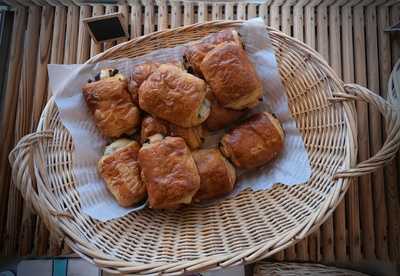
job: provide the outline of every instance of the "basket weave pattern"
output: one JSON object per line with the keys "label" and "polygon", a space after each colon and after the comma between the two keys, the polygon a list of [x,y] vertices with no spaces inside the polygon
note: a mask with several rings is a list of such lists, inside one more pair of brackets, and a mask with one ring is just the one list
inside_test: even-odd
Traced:
{"label": "basket weave pattern", "polygon": [[[55,232],[75,251],[83,257],[112,272],[131,273],[155,273],[180,274],[186,271],[202,270],[219,266],[224,267],[246,262],[253,262],[271,255],[303,238],[319,226],[334,209],[344,195],[352,176],[362,175],[380,167],[394,156],[399,145],[400,135],[400,120],[399,109],[364,88],[354,85],[345,86],[321,57],[308,46],[273,29],[268,29],[276,53],[282,80],[288,95],[290,109],[303,136],[313,172],[308,183],[291,187],[276,184],[271,190],[256,192],[246,191],[237,196],[210,207],[192,206],[181,210],[171,211],[146,210],[104,223],[96,221],[81,213],[79,198],[72,170],[72,154],[74,149],[70,135],[62,124],[54,101],[50,100],[42,114],[37,132],[23,138],[10,155],[10,161],[13,167],[13,179],[25,198],[42,218],[50,229]],[[215,21],[182,27],[177,29],[157,32],[116,46],[88,61],[92,63],[102,60],[126,57],[136,57],[157,49],[171,47],[198,39],[212,32],[241,24],[241,21]],[[356,126],[353,100],[360,99],[374,104],[388,120],[388,139],[380,152],[374,157],[356,166]]]}
{"label": "basket weave pattern", "polygon": [[318,264],[296,263],[270,263],[262,261],[264,262],[257,263],[254,269],[254,276],[334,276],[369,276],[366,274],[351,270],[327,266]]}

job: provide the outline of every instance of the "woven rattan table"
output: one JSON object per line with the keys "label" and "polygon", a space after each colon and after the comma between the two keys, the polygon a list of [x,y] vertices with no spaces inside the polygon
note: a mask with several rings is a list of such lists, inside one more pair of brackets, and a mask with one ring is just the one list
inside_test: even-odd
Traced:
{"label": "woven rattan table", "polygon": [[[20,138],[35,129],[42,110],[48,97],[46,68],[48,63],[83,63],[90,57],[113,46],[116,42],[98,46],[93,43],[83,25],[78,22],[80,18],[117,11],[123,12],[130,25],[131,38],[162,29],[217,19],[245,19],[261,16],[271,26],[299,39],[319,51],[341,78],[346,82],[356,82],[385,97],[387,89],[387,81],[393,65],[400,56],[400,40],[398,35],[384,32],[384,28],[400,20],[400,1],[382,1],[286,0],[242,2],[235,1],[201,2],[132,0],[120,5],[79,5],[79,1],[8,1],[14,12],[7,79],[7,86],[1,111],[2,130],[0,137],[2,142],[0,172],[0,241],[1,254],[42,255],[58,255],[70,252],[68,247],[56,243],[43,224],[24,204],[14,185],[10,185],[10,170],[7,158],[8,153]],[[346,196],[333,215],[314,233],[294,246],[276,254],[274,258],[278,260],[296,260],[328,263],[377,259],[381,260],[400,261],[399,184],[399,157],[385,168],[371,175],[360,178],[350,188]],[[359,160],[366,159],[380,148],[385,137],[384,127],[378,112],[364,103],[357,103]]]}

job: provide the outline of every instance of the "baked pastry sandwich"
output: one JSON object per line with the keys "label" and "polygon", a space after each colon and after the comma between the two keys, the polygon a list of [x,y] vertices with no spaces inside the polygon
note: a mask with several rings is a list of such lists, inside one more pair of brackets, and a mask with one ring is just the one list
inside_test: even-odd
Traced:
{"label": "baked pastry sandwich", "polygon": [[[135,66],[128,80],[128,89],[131,95],[133,101],[137,104],[139,104],[138,93],[139,88],[144,81],[161,65],[161,63],[155,62],[146,62]],[[173,61],[166,62],[165,64],[173,65],[183,69],[183,65],[181,61],[175,60],[171,60]]]}
{"label": "baked pastry sandwich", "polygon": [[98,169],[100,174],[106,183],[108,189],[112,194],[120,205],[124,207],[129,207],[144,200],[146,197],[146,188],[140,177],[140,169],[138,159],[138,153],[141,146],[135,141],[124,139],[119,139],[106,147],[104,155],[98,162]]}
{"label": "baked pastry sandwich", "polygon": [[232,29],[227,29],[222,31],[211,34],[198,41],[189,44],[185,49],[184,58],[186,61],[185,67],[187,68],[188,72],[191,72],[200,77],[204,77],[203,76],[200,65],[207,53],[214,49],[218,45],[224,42],[232,42],[240,46],[242,45],[239,35],[236,30]]}
{"label": "baked pastry sandwich", "polygon": [[203,149],[192,152],[192,154],[200,176],[200,188],[197,192],[194,199],[196,202],[214,199],[230,193],[234,187],[236,179],[236,174],[235,169],[231,163],[222,155],[218,149]]}
{"label": "baked pastry sandwich", "polygon": [[124,134],[132,134],[140,122],[140,113],[138,107],[134,104],[128,91],[128,83],[125,77],[117,72],[119,71],[115,69],[104,69],[98,74],[97,74],[94,81],[89,80],[89,83],[85,84],[82,89],[84,98],[98,128],[99,128],[103,135],[109,138],[117,138]]}
{"label": "baked pastry sandwich", "polygon": [[200,69],[206,81],[210,86],[214,94],[218,101],[223,107],[238,110],[254,107],[262,100],[263,90],[262,84],[257,74],[253,65],[249,59],[246,53],[241,46],[231,42],[226,42],[218,45],[205,56],[200,65]]}
{"label": "baked pastry sandwich", "polygon": [[191,203],[193,197],[200,187],[200,177],[191,153],[183,139],[179,137],[167,137],[157,134],[148,138],[149,141],[143,145],[139,152],[138,158],[141,169],[141,177],[147,188],[149,204],[150,208],[157,209],[162,209],[175,208],[179,207],[183,204],[187,204]]}
{"label": "baked pastry sandwich", "polygon": [[138,91],[140,108],[154,116],[165,120],[176,125],[183,127],[191,127],[199,125],[207,119],[210,109],[208,100],[205,98],[206,94],[206,85],[204,81],[188,73],[184,69],[172,64],[161,64],[140,86]]}
{"label": "baked pastry sandwich", "polygon": [[220,142],[220,149],[223,154],[232,161],[235,166],[245,169],[250,169],[261,166],[276,158],[283,149],[284,141],[284,133],[280,123],[272,114],[265,112],[255,114],[252,116],[242,124],[226,133],[222,138]]}
{"label": "baked pastry sandwich", "polygon": [[145,63],[138,65],[133,68],[133,71],[130,76],[128,82],[128,89],[131,95],[133,101],[137,104],[139,104],[138,95],[138,91],[141,84],[148,78],[150,74],[156,70],[159,66],[161,64],[157,63],[153,63],[149,62],[150,63]]}

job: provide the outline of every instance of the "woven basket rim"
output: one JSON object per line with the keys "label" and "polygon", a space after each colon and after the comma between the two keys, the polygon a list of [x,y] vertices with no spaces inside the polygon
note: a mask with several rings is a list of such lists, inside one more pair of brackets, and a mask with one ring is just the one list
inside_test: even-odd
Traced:
{"label": "woven basket rim", "polygon": [[326,275],[335,275],[358,276],[368,276],[368,275],[358,271],[349,268],[345,268],[322,264],[317,263],[305,262],[298,263],[294,262],[272,262],[263,260],[255,264],[254,271],[254,276],[269,276],[272,272],[274,276],[275,275],[279,275],[284,276],[295,275],[292,273],[297,273],[301,272],[301,275],[312,275],[316,274],[319,275],[327,273]]}
{"label": "woven basket rim", "polygon": [[[98,250],[92,248],[89,241],[73,233],[64,220],[69,218],[62,216],[55,216],[51,218],[49,227],[60,234],[68,245],[78,254],[85,259],[113,272],[121,272],[114,268],[127,267],[135,267],[138,271],[147,273],[156,272],[174,273],[208,268],[223,267],[252,262],[271,255],[296,243],[307,234],[318,228],[330,215],[343,198],[348,188],[351,179],[347,178],[342,178],[337,180],[338,185],[334,186],[340,187],[336,192],[335,200],[332,203],[333,196],[321,204],[319,213],[313,215],[302,224],[297,227],[295,231],[291,231],[287,233],[283,233],[279,238],[286,234],[286,239],[273,239],[253,248],[248,248],[233,254],[228,253],[214,256],[201,258],[193,261],[183,261],[173,264],[163,263],[141,264],[132,263],[125,261],[120,261],[111,256],[105,254]],[[231,21],[219,20],[185,26],[179,28],[157,32],[122,43],[90,59],[85,63],[93,63],[106,58],[115,52],[127,47],[131,47],[136,43],[142,42],[147,40],[150,41],[161,36],[166,36],[172,32],[180,32],[200,28],[206,28],[210,26],[224,27],[237,26],[245,21]],[[315,50],[302,42],[270,27],[266,27],[269,31],[278,34],[286,39],[291,40],[304,49],[309,52],[310,58],[317,60],[337,85],[343,88],[344,84],[337,76],[336,74]],[[353,103],[348,101],[338,103],[343,105],[344,115],[346,122],[346,138],[356,143],[357,139],[355,139],[357,130],[349,126],[356,125],[355,114],[353,110]],[[46,127],[51,119],[47,116],[51,110],[57,107],[52,96],[43,111],[37,130],[38,132],[46,131]],[[352,148],[346,146],[346,157],[343,162],[346,170],[355,164],[356,147]],[[55,209],[47,199],[42,199],[46,206],[35,207],[39,214],[43,215],[42,211],[45,207],[50,210]],[[173,268],[182,266],[182,269],[176,270]]]}

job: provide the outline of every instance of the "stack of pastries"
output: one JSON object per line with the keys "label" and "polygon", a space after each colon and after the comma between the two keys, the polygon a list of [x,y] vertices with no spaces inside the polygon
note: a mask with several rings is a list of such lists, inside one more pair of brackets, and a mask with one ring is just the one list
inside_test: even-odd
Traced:
{"label": "stack of pastries", "polygon": [[[284,133],[280,123],[273,115],[266,112],[257,113],[245,119],[247,113],[262,101],[263,91],[261,82],[245,51],[239,35],[234,29],[227,29],[187,45],[183,58],[184,62],[173,61],[165,63],[148,62],[134,67],[130,76],[124,76],[115,69],[103,69],[82,88],[84,98],[97,126],[104,136],[112,142],[104,150],[104,156],[99,160],[98,169],[108,188],[119,204],[124,207],[132,206],[147,199],[150,208],[157,209],[177,208],[195,202],[202,202],[217,198],[230,193],[235,187],[237,169],[250,170],[261,166],[276,158],[283,149]],[[219,148],[209,149],[200,149],[208,131],[216,131],[230,127],[219,143]]]}

